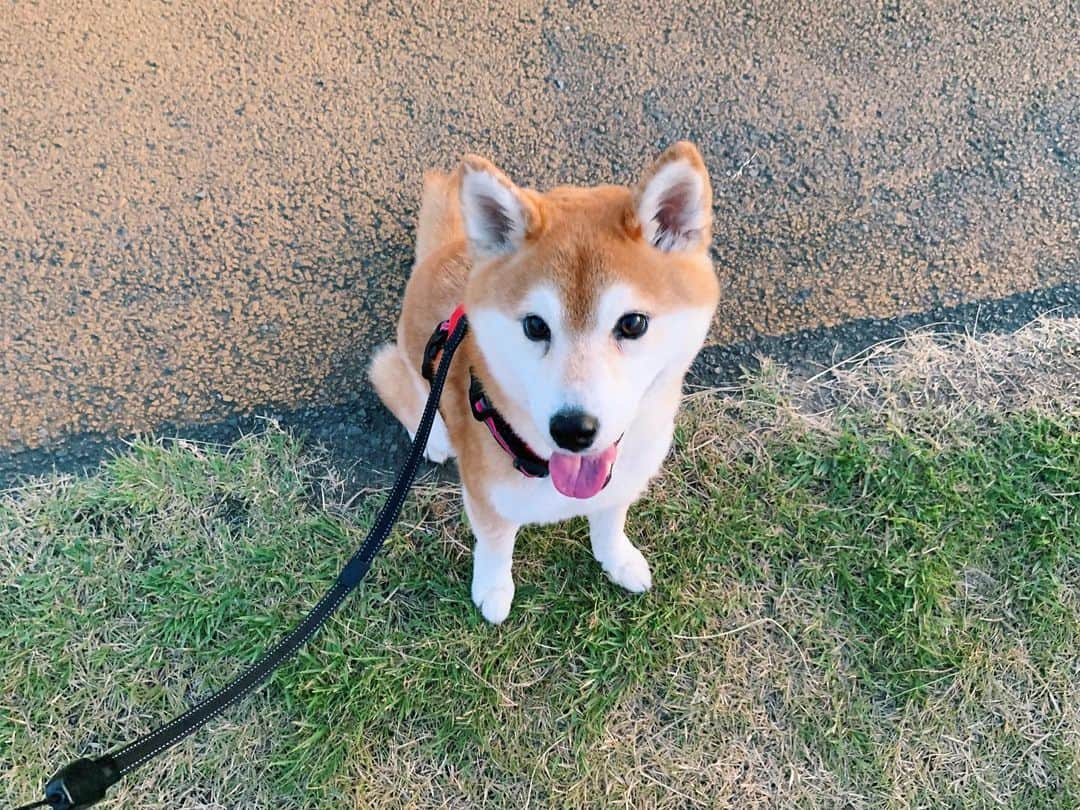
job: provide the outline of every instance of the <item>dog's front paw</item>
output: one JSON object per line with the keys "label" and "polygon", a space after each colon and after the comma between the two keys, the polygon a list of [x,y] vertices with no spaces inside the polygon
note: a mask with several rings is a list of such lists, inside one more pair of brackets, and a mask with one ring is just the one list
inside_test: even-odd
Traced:
{"label": "dog's front paw", "polygon": [[424,456],[429,462],[441,465],[453,457],[453,452],[449,446],[432,446],[430,440],[425,449]]}
{"label": "dog's front paw", "polygon": [[507,618],[514,596],[515,588],[512,578],[508,576],[501,578],[496,578],[489,582],[480,581],[474,577],[472,588],[472,600],[487,621],[493,624],[499,624]]}
{"label": "dog's front paw", "polygon": [[610,580],[633,593],[642,593],[650,589],[652,585],[652,580],[650,568],[642,553],[627,540],[612,558],[604,562],[603,567]]}
{"label": "dog's front paw", "polygon": [[[424,451],[424,457],[430,462],[437,464],[442,464],[455,456],[447,428],[441,417],[436,414]],[[410,433],[410,439],[414,439],[414,434]]]}

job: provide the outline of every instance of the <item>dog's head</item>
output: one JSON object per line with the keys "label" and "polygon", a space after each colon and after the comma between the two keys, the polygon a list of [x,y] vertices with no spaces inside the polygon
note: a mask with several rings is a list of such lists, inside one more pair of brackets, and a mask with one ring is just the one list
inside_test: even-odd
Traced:
{"label": "dog's head", "polygon": [[698,150],[689,143],[677,143],[658,158],[634,187],[557,188],[544,194],[518,187],[490,162],[470,155],[461,166],[460,195],[462,217],[473,264],[465,300],[472,328],[490,374],[530,424],[514,424],[524,439],[549,461],[553,483],[565,495],[590,498],[603,487],[614,463],[618,442],[648,403],[649,390],[673,378],[681,379],[704,340],[718,301],[718,281],[708,256],[711,219],[711,192],[707,172]]}

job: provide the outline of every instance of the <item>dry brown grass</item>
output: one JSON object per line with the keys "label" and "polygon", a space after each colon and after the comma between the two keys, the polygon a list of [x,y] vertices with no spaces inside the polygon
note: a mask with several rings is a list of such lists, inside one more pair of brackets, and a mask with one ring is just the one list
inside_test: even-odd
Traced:
{"label": "dry brown grass", "polygon": [[784,393],[807,413],[851,409],[882,413],[888,417],[903,419],[906,414],[928,415],[944,422],[973,407],[988,413],[1005,413],[1026,410],[1058,413],[1080,408],[1080,319],[1057,319],[1043,316],[1012,334],[943,334],[924,329],[874,346],[807,379],[790,379],[783,375]]}

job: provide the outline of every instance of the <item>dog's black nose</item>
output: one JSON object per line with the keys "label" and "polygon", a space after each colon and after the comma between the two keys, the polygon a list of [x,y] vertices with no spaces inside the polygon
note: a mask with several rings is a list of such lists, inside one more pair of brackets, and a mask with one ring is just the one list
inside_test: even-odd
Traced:
{"label": "dog's black nose", "polygon": [[598,420],[578,409],[566,409],[558,412],[551,418],[549,426],[550,432],[557,445],[561,448],[571,451],[579,451],[587,449],[593,442],[598,429]]}

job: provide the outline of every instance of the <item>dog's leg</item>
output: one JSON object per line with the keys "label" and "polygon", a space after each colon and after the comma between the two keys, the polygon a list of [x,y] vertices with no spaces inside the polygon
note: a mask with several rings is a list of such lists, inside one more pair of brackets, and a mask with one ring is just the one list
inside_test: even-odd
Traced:
{"label": "dog's leg", "polygon": [[[397,345],[391,343],[380,347],[374,354],[369,370],[369,376],[380,398],[407,430],[411,440],[415,436],[429,391],[419,375],[409,366]],[[440,414],[436,413],[425,451],[425,457],[430,461],[441,464],[454,455],[447,428]]]}
{"label": "dog's leg", "polygon": [[[424,453],[426,459],[440,465],[455,456],[446,425],[440,413],[436,412]],[[420,377],[414,373],[412,377],[420,402],[425,403],[430,391]],[[411,440],[415,437],[415,432],[419,425],[420,415],[418,415],[415,422],[411,425],[406,425]],[[420,410],[422,415],[423,407],[422,403]]]}
{"label": "dog's leg", "polygon": [[471,592],[473,602],[480,610],[485,619],[494,624],[499,624],[508,616],[515,590],[512,574],[512,558],[517,526],[506,521],[483,503],[474,501],[465,490],[463,499],[466,512],[476,540],[473,555],[473,574]]}
{"label": "dog's leg", "polygon": [[450,440],[448,430],[441,416],[436,412],[425,450],[425,457],[430,461],[437,464],[441,464],[454,457],[454,452]]}
{"label": "dog's leg", "polygon": [[634,593],[640,593],[649,589],[652,583],[649,565],[642,554],[628,539],[624,531],[626,515],[630,504],[595,513],[589,516],[591,546],[595,558],[612,581]]}

